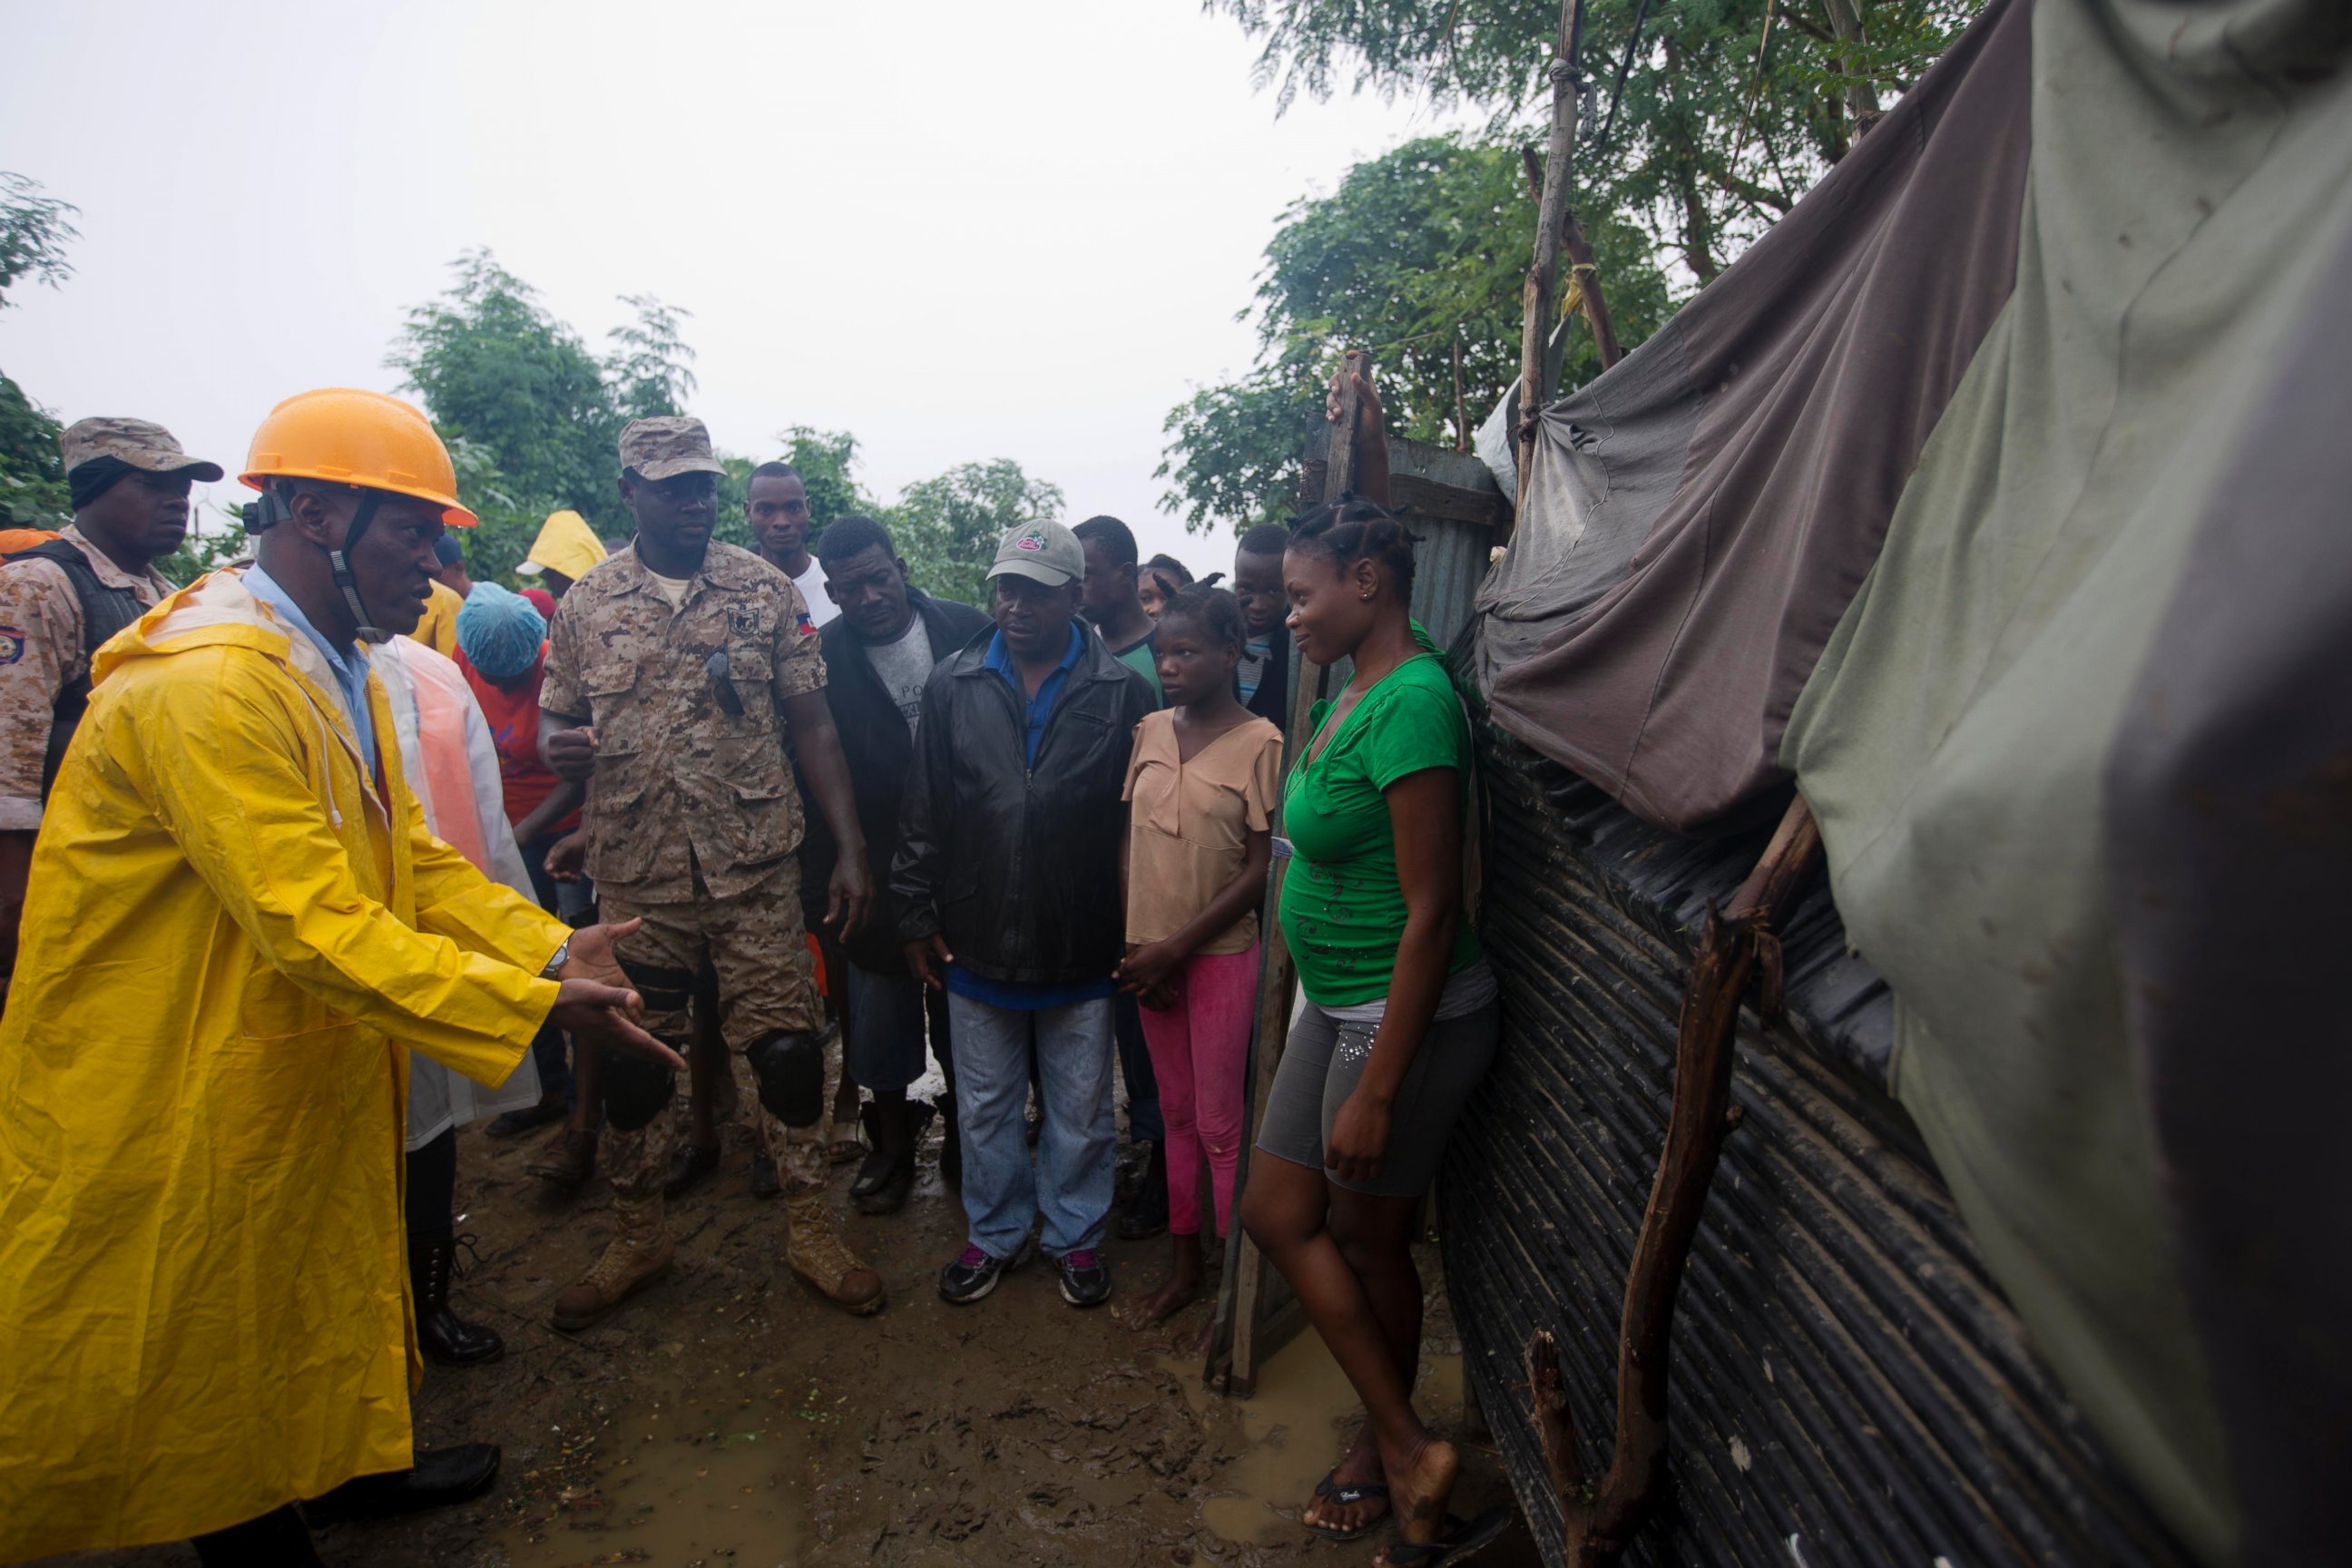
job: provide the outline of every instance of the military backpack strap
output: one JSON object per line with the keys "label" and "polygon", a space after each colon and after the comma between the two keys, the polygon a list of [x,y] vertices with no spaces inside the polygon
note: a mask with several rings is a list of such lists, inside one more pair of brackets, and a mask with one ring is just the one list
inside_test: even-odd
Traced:
{"label": "military backpack strap", "polygon": [[45,802],[70,740],[87,707],[91,684],[87,661],[110,638],[136,621],[144,610],[133,589],[112,587],[100,581],[85,553],[71,542],[59,538],[5,557],[9,562],[40,558],[60,567],[77,595],[83,628],[84,673],[61,687],[54,701],[53,724],[43,768],[42,795]]}

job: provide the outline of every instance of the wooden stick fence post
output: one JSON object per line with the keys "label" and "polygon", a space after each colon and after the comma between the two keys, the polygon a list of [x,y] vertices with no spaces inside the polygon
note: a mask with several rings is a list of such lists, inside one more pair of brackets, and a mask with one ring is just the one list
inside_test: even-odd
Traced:
{"label": "wooden stick fence post", "polygon": [[1534,1334],[1526,1349],[1536,1436],[1565,1521],[1562,1562],[1581,1568],[1613,1563],[1659,1502],[1665,1472],[1671,1331],[1677,1294],[1725,1139],[1742,1117],[1730,1094],[1739,1007],[1752,980],[1759,984],[1759,1012],[1776,1016],[1781,995],[1780,947],[1774,926],[1791,908],[1822,858],[1820,833],[1801,795],[1796,796],[1761,858],[1720,917],[1710,905],[1679,1017],[1673,1102],[1664,1142],[1629,1272],[1621,1319],[1614,1447],[1608,1470],[1588,1489],[1554,1338],[1548,1331]]}

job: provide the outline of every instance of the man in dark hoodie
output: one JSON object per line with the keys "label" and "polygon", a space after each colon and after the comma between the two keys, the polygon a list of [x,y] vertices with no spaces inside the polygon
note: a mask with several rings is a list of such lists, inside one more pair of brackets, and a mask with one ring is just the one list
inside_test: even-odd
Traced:
{"label": "man in dark hoodie", "polygon": [[[1113,971],[1125,952],[1120,856],[1127,823],[1122,790],[1134,728],[1156,704],[1150,683],[1116,658],[1078,616],[1087,554],[1070,530],[1041,521],[1014,528],[1001,542],[991,574],[995,628],[972,638],[933,670],[925,687],[890,889],[909,969],[949,995],[969,1244],[941,1275],[940,1294],[954,1304],[978,1301],[1027,1253],[1032,1226],[1042,1214],[1044,1249],[1057,1260],[1065,1300],[1084,1308],[1108,1299],[1109,1271],[1098,1253],[1114,1193],[1115,1123],[1111,1090]],[[1023,1120],[1034,1051],[1045,1115],[1034,1170]]]}
{"label": "man in dark hoodie", "polygon": [[[838,614],[821,632],[828,672],[827,698],[840,735],[877,888],[886,888],[899,839],[899,816],[907,780],[914,765],[923,689],[935,666],[992,626],[988,616],[971,605],[929,596],[914,587],[885,527],[868,516],[848,515],[833,520],[815,549],[824,587]],[[844,944],[847,961],[845,1064],[849,1077],[872,1094],[872,1149],[851,1187],[860,1212],[887,1215],[904,1206],[913,1181],[917,1127],[908,1098],[908,1089],[923,1073],[926,1028],[950,1093],[941,1173],[953,1184],[960,1182],[960,1139],[952,1108],[955,1079],[946,995],[926,988],[908,966],[893,910],[887,908]]]}

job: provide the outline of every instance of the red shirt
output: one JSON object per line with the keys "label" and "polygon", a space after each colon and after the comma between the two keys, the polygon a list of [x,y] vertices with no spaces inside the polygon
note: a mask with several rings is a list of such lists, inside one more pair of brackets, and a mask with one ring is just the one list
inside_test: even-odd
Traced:
{"label": "red shirt", "polygon": [[[551,795],[561,781],[540,759],[538,737],[545,649],[543,644],[540,658],[526,676],[507,683],[495,682],[477,670],[459,650],[455,656],[483,712],[499,758],[504,807],[511,824],[519,824]],[[557,836],[578,829],[582,818],[576,807],[549,830]]]}

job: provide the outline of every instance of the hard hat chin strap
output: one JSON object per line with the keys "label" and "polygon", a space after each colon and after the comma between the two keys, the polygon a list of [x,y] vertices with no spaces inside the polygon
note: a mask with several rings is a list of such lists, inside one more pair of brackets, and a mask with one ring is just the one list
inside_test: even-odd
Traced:
{"label": "hard hat chin strap", "polygon": [[328,549],[332,577],[354,619],[358,638],[374,646],[390,642],[392,634],[371,624],[347,559],[347,552],[354,548],[372,521],[383,498],[373,489],[361,489],[358,507],[347,530],[343,547]]}

